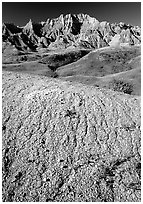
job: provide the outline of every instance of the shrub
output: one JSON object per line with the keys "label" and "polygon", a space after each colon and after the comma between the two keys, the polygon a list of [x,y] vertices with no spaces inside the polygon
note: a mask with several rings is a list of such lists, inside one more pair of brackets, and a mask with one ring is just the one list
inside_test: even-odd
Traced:
{"label": "shrub", "polygon": [[58,78],[60,76],[56,73],[58,72],[53,72],[52,78],[53,77],[54,78]]}
{"label": "shrub", "polygon": [[112,82],[111,81],[109,85],[112,90],[125,93],[127,94],[131,94],[133,91],[133,85],[123,81],[114,79]]}
{"label": "shrub", "polygon": [[58,68],[58,67],[63,66],[76,61],[80,59],[82,57],[89,53],[89,49],[88,51],[86,50],[80,50],[76,51],[72,51],[62,54],[54,54],[50,56],[47,56],[40,60],[39,62],[42,63],[47,64],[50,69],[54,71]]}

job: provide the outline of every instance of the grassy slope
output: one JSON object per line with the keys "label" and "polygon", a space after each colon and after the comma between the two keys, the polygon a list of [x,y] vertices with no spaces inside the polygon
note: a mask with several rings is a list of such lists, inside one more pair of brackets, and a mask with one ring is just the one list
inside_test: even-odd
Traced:
{"label": "grassy slope", "polygon": [[[93,85],[106,88],[112,89],[118,91],[124,91],[121,87],[121,89],[115,87],[114,84],[120,82],[120,86],[122,84],[126,84],[126,86],[130,86],[132,90],[130,94],[136,95],[140,95],[141,88],[140,67],[141,69],[140,58],[140,47],[130,47],[132,48],[113,49],[110,48],[100,49],[97,51],[92,52],[87,55],[76,62],[69,65],[58,68],[57,72],[60,77],[64,80],[67,80],[80,82],[84,84]],[[126,94],[126,89],[125,92]]]}
{"label": "grassy slope", "polygon": [[90,50],[63,50],[58,50],[54,52],[52,51],[48,53],[23,53],[13,52],[14,48],[11,46],[7,48],[6,48],[3,54],[3,70],[7,71],[24,72],[32,74],[41,75],[43,75],[49,77],[56,77],[56,75],[55,70],[60,66],[71,63],[75,61],[76,61],[90,52]]}
{"label": "grassy slope", "polygon": [[76,62],[66,66],[60,67],[57,71],[60,77],[61,76],[69,76],[76,75],[95,76],[104,76],[110,74],[118,73],[119,72],[128,70],[133,69],[126,63],[131,59],[140,55],[140,48],[136,47],[129,48],[115,49],[109,47],[108,49],[100,49],[96,51],[94,51],[88,54],[88,55],[81,59]]}
{"label": "grassy slope", "polygon": [[3,54],[3,57],[5,64],[3,64],[3,69],[7,71],[25,72],[30,74],[43,75],[49,77],[58,77],[64,80],[69,80],[75,82],[80,82],[84,84],[92,85],[115,90],[134,95],[140,95],[141,89],[140,66],[141,68],[140,57],[141,59],[140,53],[141,54],[139,46],[134,46],[130,47],[114,48],[107,47],[96,50],[89,53],[90,50],[58,50],[55,52],[52,51],[48,53],[31,53],[27,54],[15,53],[12,54],[12,48],[7,48]]}

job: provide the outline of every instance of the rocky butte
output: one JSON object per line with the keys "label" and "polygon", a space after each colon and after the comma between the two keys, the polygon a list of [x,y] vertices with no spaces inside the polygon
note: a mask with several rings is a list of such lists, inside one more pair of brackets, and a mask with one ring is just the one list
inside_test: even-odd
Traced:
{"label": "rocky butte", "polygon": [[4,23],[2,27],[3,48],[2,101],[2,194],[3,202],[141,202],[141,138],[140,89],[141,53],[140,49],[141,37],[141,31],[139,27],[122,23],[116,24],[105,22],[100,22],[95,18],[85,14],[67,14],[54,19],[49,19],[45,22],[35,23],[30,20],[24,27],[19,27],[9,23]]}
{"label": "rocky butte", "polygon": [[100,22],[95,18],[91,17],[86,14],[69,14],[65,15],[61,15],[55,19],[49,19],[45,22],[35,23],[30,20],[24,27],[19,27],[12,24],[6,23],[3,24],[2,28],[3,34],[2,32],[3,42],[11,42],[17,49],[22,50],[29,50],[35,51],[41,48],[47,48],[51,49],[62,48],[74,47],[81,48],[99,48],[104,47],[109,45],[115,35],[120,35],[120,43],[127,43],[131,45],[140,44],[141,40],[141,30],[138,26],[134,26],[123,23],[122,22],[117,24],[106,22],[107,21]]}

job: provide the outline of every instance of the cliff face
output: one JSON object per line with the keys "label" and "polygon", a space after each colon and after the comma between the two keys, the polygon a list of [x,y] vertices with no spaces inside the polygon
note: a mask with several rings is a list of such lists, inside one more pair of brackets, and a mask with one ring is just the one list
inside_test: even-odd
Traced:
{"label": "cliff face", "polygon": [[27,50],[28,49],[37,51],[36,50],[40,48],[47,48],[51,49],[72,47],[93,48],[98,48],[108,46],[112,40],[115,35],[120,35],[120,43],[128,43],[132,45],[136,44],[140,44],[141,40],[141,30],[138,26],[134,26],[123,23],[115,24],[104,21],[105,22],[100,22],[95,18],[91,17],[86,14],[68,14],[66,15],[61,15],[55,19],[49,19],[45,22],[38,23],[34,23],[30,20],[22,29],[12,24],[3,24],[3,31],[2,35],[3,37],[3,41],[8,41],[15,45],[17,49]]}

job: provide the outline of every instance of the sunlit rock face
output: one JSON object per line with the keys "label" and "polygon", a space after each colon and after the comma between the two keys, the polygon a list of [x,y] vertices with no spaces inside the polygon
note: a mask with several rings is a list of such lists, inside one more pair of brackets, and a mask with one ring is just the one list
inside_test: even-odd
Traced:
{"label": "sunlit rock face", "polygon": [[109,44],[111,47],[120,47],[121,43],[121,38],[119,34],[116,34],[112,39]]}
{"label": "sunlit rock face", "polygon": [[72,46],[76,47],[89,48],[94,48],[92,49],[108,46],[110,42],[115,35],[120,35],[121,43],[128,43],[132,45],[140,44],[141,40],[141,30],[138,26],[134,26],[123,23],[115,24],[104,21],[100,23],[97,19],[86,14],[69,14],[65,15],[61,14],[58,18],[53,19],[49,19],[45,22],[35,23],[30,20],[25,26],[21,28],[12,24],[3,24],[3,31],[2,35],[3,37],[3,41],[8,41],[15,45],[17,49],[31,49],[36,51],[40,47],[49,47],[55,49],[63,44],[65,48]]}

